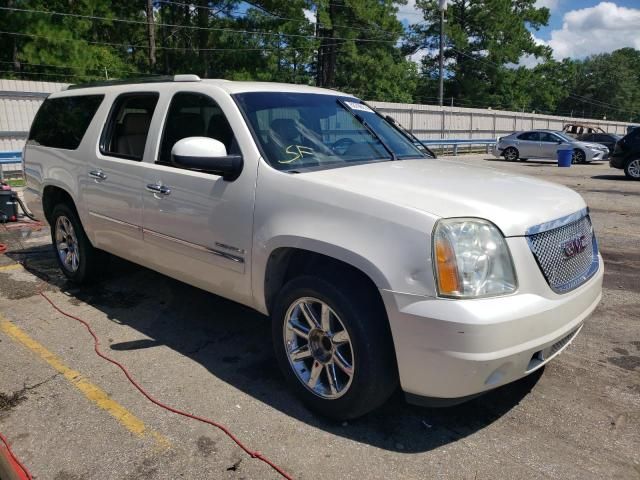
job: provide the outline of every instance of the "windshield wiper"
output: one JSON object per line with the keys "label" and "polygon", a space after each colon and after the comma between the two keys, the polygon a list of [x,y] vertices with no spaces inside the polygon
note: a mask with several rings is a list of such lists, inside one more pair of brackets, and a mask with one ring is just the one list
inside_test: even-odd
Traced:
{"label": "windshield wiper", "polygon": [[425,150],[431,157],[436,158],[436,155],[432,152],[430,148],[420,140],[412,133],[399,124],[394,118],[388,115],[382,117],[382,115],[376,112],[390,124],[399,132],[403,135],[409,140],[416,144],[416,143],[423,147]]}
{"label": "windshield wiper", "polygon": [[388,145],[375,131],[363,117],[356,113],[341,99],[337,98],[336,100],[338,104],[342,106],[346,110],[363,125],[366,130],[377,140],[378,140],[383,147],[391,157],[391,160],[396,161],[397,157],[395,153]]}
{"label": "windshield wiper", "polygon": [[382,118],[390,124],[400,133],[406,138],[415,144],[416,143],[423,147],[434,159],[437,156],[420,140],[412,133],[401,125],[392,117],[388,115],[384,115],[384,116],[375,109],[370,106],[365,102],[361,102],[375,112],[378,116]]}

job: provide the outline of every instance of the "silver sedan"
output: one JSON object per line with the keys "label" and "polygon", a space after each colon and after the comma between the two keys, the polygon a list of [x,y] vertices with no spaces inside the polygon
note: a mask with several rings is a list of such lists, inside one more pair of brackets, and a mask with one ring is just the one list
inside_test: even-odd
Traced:
{"label": "silver sedan", "polygon": [[549,130],[533,130],[521,132],[515,132],[505,137],[499,138],[493,150],[494,157],[503,157],[508,161],[525,160],[530,158],[557,159],[557,150],[569,148],[573,149],[572,163],[586,163],[599,160],[605,160],[608,156],[608,150],[606,146],[594,143],[582,142],[560,132]]}

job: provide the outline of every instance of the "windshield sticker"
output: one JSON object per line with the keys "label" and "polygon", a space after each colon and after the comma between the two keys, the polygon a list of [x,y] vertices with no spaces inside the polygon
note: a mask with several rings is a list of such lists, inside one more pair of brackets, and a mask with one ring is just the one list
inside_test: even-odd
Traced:
{"label": "windshield sticker", "polygon": [[366,105],[359,103],[346,101],[344,102],[350,109],[355,110],[362,111],[372,113],[374,113],[373,110]]}
{"label": "windshield sticker", "polygon": [[293,155],[293,157],[288,159],[282,160],[277,161],[282,164],[287,164],[292,163],[304,157],[304,155],[314,155],[314,150],[308,147],[297,145],[289,145],[284,151],[289,155]]}

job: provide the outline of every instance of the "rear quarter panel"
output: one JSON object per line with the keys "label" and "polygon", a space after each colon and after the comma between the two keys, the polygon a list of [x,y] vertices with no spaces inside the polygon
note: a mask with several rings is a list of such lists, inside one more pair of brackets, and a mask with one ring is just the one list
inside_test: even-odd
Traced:
{"label": "rear quarter panel", "polygon": [[[26,198],[30,209],[36,214],[39,219],[45,220],[42,205],[42,194],[47,186],[59,187],[67,192],[73,200],[81,220],[89,238],[93,241],[90,225],[90,221],[82,192],[82,182],[86,181],[88,164],[95,152],[100,134],[111,103],[110,95],[106,95],[90,123],[77,149],[73,150],[46,147],[27,142],[25,149]],[[104,91],[93,89],[82,90],[82,95],[97,94],[104,94]],[[56,97],[69,95],[74,92],[62,92],[55,95]]]}

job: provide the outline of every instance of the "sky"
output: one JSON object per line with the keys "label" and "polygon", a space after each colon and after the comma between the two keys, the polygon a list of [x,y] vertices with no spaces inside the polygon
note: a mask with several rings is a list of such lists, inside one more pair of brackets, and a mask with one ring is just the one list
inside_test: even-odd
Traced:
{"label": "sky", "polygon": [[[558,60],[565,58],[583,58],[589,55],[608,52],[625,47],[640,49],[640,0],[614,0],[610,1],[588,0],[537,0],[537,6],[550,8],[549,25],[537,31],[531,30],[535,40],[552,48],[554,57]],[[422,19],[415,7],[415,0],[408,0],[408,5],[400,7],[398,17],[405,24],[416,23]],[[532,66],[538,62],[535,58],[523,57],[520,62],[521,65]]]}

